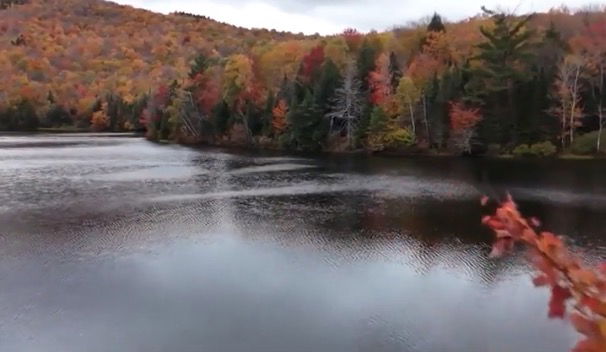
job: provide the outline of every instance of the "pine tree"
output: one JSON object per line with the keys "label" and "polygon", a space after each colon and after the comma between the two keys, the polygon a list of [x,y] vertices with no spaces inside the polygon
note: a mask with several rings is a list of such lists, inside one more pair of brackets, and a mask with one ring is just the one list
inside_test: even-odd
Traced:
{"label": "pine tree", "polygon": [[294,150],[305,151],[317,151],[322,149],[322,145],[326,138],[327,128],[323,117],[314,101],[313,93],[309,90],[305,93],[302,102],[291,107],[287,117],[290,126],[289,135],[287,142],[287,146]]}
{"label": "pine tree", "polygon": [[323,115],[329,112],[331,108],[331,103],[334,97],[338,87],[342,84],[343,78],[342,78],[338,68],[332,60],[327,59],[322,66],[322,68],[318,82],[314,88],[314,92],[315,102],[322,112]]}
{"label": "pine tree", "polygon": [[445,32],[446,30],[441,17],[438,13],[434,13],[427,28],[428,33],[429,32]]}
{"label": "pine tree", "polygon": [[391,51],[389,59],[389,70],[391,78],[391,82],[392,94],[395,94],[397,88],[401,78],[402,78],[403,73],[400,69],[397,57],[395,53]]}
{"label": "pine tree", "polygon": [[483,105],[486,113],[483,134],[484,139],[491,142],[506,143],[517,143],[517,130],[518,119],[515,95],[517,85],[533,78],[527,67],[532,57],[530,53],[530,40],[535,33],[526,29],[526,24],[532,19],[532,15],[526,16],[519,20],[503,13],[494,12],[483,8],[484,12],[490,15],[494,23],[494,27],[490,29],[482,27],[480,30],[486,41],[478,45],[479,53],[474,59],[481,64],[472,71],[472,80],[466,87],[470,98]]}
{"label": "pine tree", "polygon": [[367,39],[365,40],[360,50],[357,61],[357,67],[358,79],[360,80],[363,92],[367,92],[369,88],[369,83],[368,81],[369,73],[373,71],[375,67],[375,63],[377,56],[377,52]]}

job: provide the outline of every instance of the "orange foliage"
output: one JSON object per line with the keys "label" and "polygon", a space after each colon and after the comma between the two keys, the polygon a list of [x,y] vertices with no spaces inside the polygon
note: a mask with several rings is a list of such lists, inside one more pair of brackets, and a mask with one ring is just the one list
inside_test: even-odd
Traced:
{"label": "orange foliage", "polygon": [[288,111],[288,106],[284,99],[281,99],[276,106],[272,111],[273,118],[272,119],[272,125],[273,129],[279,133],[284,132],[287,126],[286,116]]}
{"label": "orange foliage", "polygon": [[100,111],[94,112],[91,118],[91,126],[94,131],[103,131],[108,128],[109,124],[109,119],[104,111]]}
{"label": "orange foliage", "polygon": [[470,129],[476,126],[478,122],[482,119],[479,109],[475,108],[470,108],[466,107],[463,103],[459,102],[450,102],[450,112],[451,126],[454,132],[462,131]]}
{"label": "orange foliage", "polygon": [[[561,238],[549,232],[539,231],[540,224],[538,220],[525,218],[521,215],[512,199],[508,197],[506,201],[501,204],[494,214],[483,218],[482,222],[493,230],[496,238],[491,255],[500,256],[512,250],[516,243],[522,243],[529,247],[531,261],[539,274],[532,280],[536,286],[549,286],[551,290],[551,298],[549,304],[549,318],[562,318],[566,316],[567,302],[572,301],[572,311],[568,316],[571,323],[578,332],[585,337],[578,343],[572,352],[606,352],[606,262],[596,269],[584,265],[576,255],[569,251]],[[487,198],[483,198],[482,203],[486,204]]]}
{"label": "orange foliage", "polygon": [[389,68],[389,57],[383,52],[377,59],[375,64],[376,66],[374,71],[370,72],[369,77],[369,83],[371,90],[371,102],[376,105],[380,106],[387,103],[391,95],[391,78]]}

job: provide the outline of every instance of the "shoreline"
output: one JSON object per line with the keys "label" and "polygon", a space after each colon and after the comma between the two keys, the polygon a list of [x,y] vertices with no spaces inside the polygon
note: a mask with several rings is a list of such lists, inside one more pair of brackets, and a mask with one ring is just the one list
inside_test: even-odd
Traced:
{"label": "shoreline", "polygon": [[162,145],[168,145],[172,144],[190,147],[212,147],[244,151],[284,152],[297,154],[338,155],[348,156],[353,155],[375,156],[393,158],[408,158],[415,157],[428,158],[494,159],[527,160],[599,160],[606,159],[606,155],[595,154],[591,155],[579,155],[568,153],[560,153],[553,156],[544,157],[536,156],[515,156],[512,154],[496,154],[488,155],[484,154],[468,155],[459,155],[437,150],[409,152],[403,151],[385,151],[375,152],[362,149],[350,150],[332,150],[310,151],[303,151],[283,149],[278,147],[271,147],[259,145],[248,145],[229,143],[189,142],[185,141],[165,140],[153,140],[145,138],[145,134],[140,131],[110,132],[96,132],[89,129],[61,128],[40,128],[35,131],[0,131],[0,136],[21,135],[52,134],[66,134],[111,135],[129,137],[137,137],[144,138],[150,142]]}

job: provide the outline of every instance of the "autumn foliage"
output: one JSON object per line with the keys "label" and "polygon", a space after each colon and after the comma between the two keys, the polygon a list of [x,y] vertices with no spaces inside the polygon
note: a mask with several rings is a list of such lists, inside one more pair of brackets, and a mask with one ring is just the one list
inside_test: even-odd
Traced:
{"label": "autumn foliage", "polygon": [[375,65],[375,71],[370,72],[368,80],[371,91],[371,102],[376,105],[382,106],[387,103],[391,95],[391,78],[389,70],[389,57],[385,54],[381,54],[377,59]]}
{"label": "autumn foliage", "polygon": [[312,49],[308,54],[303,57],[301,68],[301,74],[303,78],[306,82],[310,82],[314,76],[318,73],[321,66],[325,60],[324,47],[320,45]]}
{"label": "autumn foliage", "polygon": [[349,28],[344,30],[342,34],[347,44],[350,51],[355,51],[359,49],[364,39],[364,37],[360,32],[355,29],[351,28]]}
{"label": "autumn foliage", "polygon": [[459,102],[450,102],[450,118],[452,130],[456,132],[470,129],[476,126],[481,119],[480,109],[476,108],[470,108],[466,107],[463,103]]}
{"label": "autumn foliage", "polygon": [[285,131],[287,126],[286,116],[288,112],[288,106],[284,99],[281,99],[275,107],[273,108],[272,113],[273,116],[272,121],[272,127],[276,133],[281,133]]}
{"label": "autumn foliage", "polygon": [[[371,123],[373,110],[387,117],[386,125],[400,136],[410,133],[413,149],[420,152],[436,149],[454,154],[484,152],[489,145],[498,146],[498,152],[507,153],[519,146],[562,141],[561,146],[571,147],[579,133],[601,132],[606,118],[606,8],[598,7],[576,12],[563,8],[531,16],[517,16],[490,10],[458,22],[446,22],[436,13],[429,24],[417,22],[380,32],[362,33],[352,28],[331,36],[294,34],[270,30],[237,28],[199,15],[180,13],[165,15],[100,0],[9,0],[0,9],[0,76],[6,79],[0,85],[0,130],[75,127],[85,129],[120,131],[124,129],[147,130],[148,137],[213,143],[228,140],[230,131],[245,129],[246,143],[256,144],[261,140],[271,140],[271,144],[284,149],[328,150],[342,137],[350,150],[374,144],[369,139],[384,140],[390,132]],[[281,98],[288,102],[288,124],[276,123],[273,110]],[[482,128],[475,128],[481,118],[475,107],[482,107]],[[99,110],[106,103],[103,119]],[[599,137],[594,148],[600,150]]]}
{"label": "autumn foliage", "polygon": [[472,151],[471,140],[474,134],[474,130],[477,124],[481,121],[482,117],[478,108],[469,107],[461,102],[455,102],[449,102],[449,111],[451,127],[453,133],[451,137],[453,145],[464,152],[469,153]]}
{"label": "autumn foliage", "polygon": [[[580,259],[568,249],[562,238],[550,232],[542,231],[540,223],[537,219],[523,217],[510,197],[501,204],[493,215],[484,217],[482,222],[494,231],[495,239],[491,255],[495,257],[501,256],[513,250],[516,243],[521,243],[529,249],[530,260],[537,272],[533,282],[537,287],[548,287],[551,292],[551,298],[549,304],[549,318],[568,318],[574,328],[583,336],[572,352],[606,352],[606,262],[596,268],[584,265]],[[486,203],[488,198],[483,198],[482,203]]]}

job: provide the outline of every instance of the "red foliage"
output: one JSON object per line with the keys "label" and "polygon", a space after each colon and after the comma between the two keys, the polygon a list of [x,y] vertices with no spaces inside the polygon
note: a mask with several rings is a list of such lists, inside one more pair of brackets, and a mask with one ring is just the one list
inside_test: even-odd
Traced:
{"label": "red foliage", "polygon": [[427,82],[437,76],[439,72],[443,69],[443,65],[435,58],[425,53],[421,53],[414,58],[407,71],[407,74],[416,82]]}
{"label": "red foliage", "polygon": [[153,96],[153,102],[156,107],[160,109],[164,109],[165,108],[167,103],[168,103],[169,94],[169,90],[167,86],[163,84],[161,84],[156,91],[156,92]]}
{"label": "red foliage", "polygon": [[590,24],[588,27],[588,32],[590,36],[600,38],[604,40],[606,40],[606,21],[601,21]]}
{"label": "red foliage", "polygon": [[376,105],[382,106],[389,100],[392,91],[391,82],[391,78],[389,70],[389,59],[386,54],[381,54],[377,59],[375,65],[375,70],[369,73],[368,79],[371,90],[371,102]]}
{"label": "red foliage", "polygon": [[363,36],[360,32],[355,29],[351,28],[347,28],[349,29],[345,29],[342,35],[350,51],[357,51],[360,47],[362,43],[364,37]]}
{"label": "red foliage", "polygon": [[536,286],[551,286],[551,298],[549,304],[549,318],[564,318],[566,314],[567,302],[573,301],[572,308],[573,312],[569,316],[570,322],[579,333],[585,336],[574,348],[572,352],[606,352],[606,274],[604,270],[606,262],[595,269],[584,266],[578,257],[569,251],[560,237],[548,232],[538,232],[537,228],[540,224],[534,219],[523,218],[510,196],[506,201],[502,203],[493,215],[484,217],[482,222],[494,231],[496,239],[493,245],[493,254],[500,255],[512,250],[515,243],[522,243],[530,247],[531,261],[540,274],[532,280]]}
{"label": "red foliage", "polygon": [[549,318],[564,318],[566,310],[566,306],[565,304],[568,299],[572,297],[570,290],[562,287],[558,285],[553,285],[551,291],[551,298],[549,304],[549,312],[548,314]]}
{"label": "red foliage", "polygon": [[169,95],[169,88],[165,85],[160,85],[150,99],[147,104],[147,105],[143,111],[139,121],[143,126],[148,126],[150,123],[159,121],[161,117],[160,112],[165,109],[168,103]]}
{"label": "red foliage", "polygon": [[303,57],[301,70],[301,74],[305,81],[307,82],[311,81],[313,77],[319,70],[321,66],[325,59],[325,54],[323,45],[318,45],[311,50],[308,54]]}
{"label": "red foliage", "polygon": [[470,108],[466,107],[463,103],[459,102],[450,102],[450,117],[452,130],[456,132],[470,129],[476,126],[476,125],[482,118],[479,109],[475,108]]}
{"label": "red foliage", "polygon": [[217,77],[208,71],[203,74],[197,74],[193,81],[194,92],[196,101],[204,114],[208,115],[221,98],[222,96],[222,88],[221,83]]}

